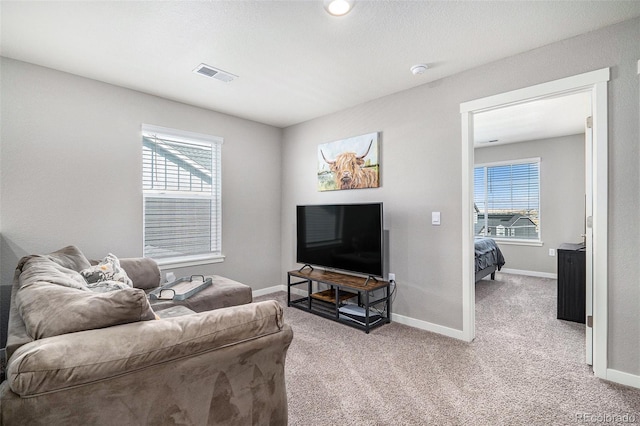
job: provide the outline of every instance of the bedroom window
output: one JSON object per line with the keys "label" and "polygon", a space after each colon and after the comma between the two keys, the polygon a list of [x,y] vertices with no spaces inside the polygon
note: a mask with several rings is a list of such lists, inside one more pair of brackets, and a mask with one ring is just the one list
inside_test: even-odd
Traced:
{"label": "bedroom window", "polygon": [[506,163],[497,163],[475,166],[474,171],[474,232],[476,236],[489,236],[497,239],[527,242],[540,242],[540,158]]}
{"label": "bedroom window", "polygon": [[222,261],[221,242],[221,190],[220,167],[222,138],[147,125],[142,125],[142,169],[143,205],[144,256],[153,258],[161,265],[183,266]]}

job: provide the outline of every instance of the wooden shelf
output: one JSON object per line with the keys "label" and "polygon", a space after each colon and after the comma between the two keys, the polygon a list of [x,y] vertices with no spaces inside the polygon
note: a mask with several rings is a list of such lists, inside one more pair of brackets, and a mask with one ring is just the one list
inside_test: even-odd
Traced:
{"label": "wooden shelf", "polygon": [[287,272],[291,276],[321,282],[332,285],[336,285],[349,288],[356,291],[371,291],[382,288],[389,287],[389,282],[377,279],[368,279],[364,277],[343,274],[329,271],[304,269]]}
{"label": "wooden shelf", "polygon": [[[391,322],[391,287],[389,282],[378,279],[344,274],[333,272],[303,268],[302,270],[288,272],[287,306],[293,307],[364,331],[368,334],[371,329]],[[340,308],[344,301],[357,297],[357,306],[361,307],[365,313],[363,321],[354,321],[340,313]],[[305,286],[306,296],[292,300],[292,293],[291,288],[295,286]],[[318,285],[331,286],[328,289],[314,292],[314,282],[317,290]],[[371,311],[372,306],[384,304],[383,311]],[[379,289],[385,293],[381,298],[374,291]],[[301,278],[302,281],[293,282],[291,278]]]}
{"label": "wooden shelf", "polygon": [[[336,303],[336,297],[335,293],[336,293],[334,289],[328,289],[323,291],[311,294],[312,298],[320,300],[331,303]],[[347,300],[357,296],[358,294],[344,291],[339,291],[339,302],[341,303]]]}

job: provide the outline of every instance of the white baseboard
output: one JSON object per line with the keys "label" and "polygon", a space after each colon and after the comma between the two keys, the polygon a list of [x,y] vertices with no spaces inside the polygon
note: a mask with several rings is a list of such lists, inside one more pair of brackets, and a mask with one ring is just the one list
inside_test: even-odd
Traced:
{"label": "white baseboard", "polygon": [[[282,292],[287,292],[287,285],[278,285],[262,289],[257,290],[253,290],[252,293],[253,298],[262,296],[273,293]],[[307,292],[298,288],[291,287],[291,293],[302,296],[306,296]]]}
{"label": "white baseboard", "polygon": [[461,340],[464,340],[462,331],[443,326],[425,321],[412,318],[401,315],[395,314],[392,311],[391,319],[395,322],[416,328],[440,334]]}
{"label": "white baseboard", "polygon": [[543,272],[533,271],[514,269],[506,268],[502,268],[500,272],[519,275],[537,277],[555,279],[557,279],[557,274],[553,273],[549,273]]}
{"label": "white baseboard", "polygon": [[640,388],[640,376],[627,373],[612,369],[606,369],[606,380],[614,382],[620,384],[637,388]]}
{"label": "white baseboard", "polygon": [[[392,313],[391,317],[392,321],[396,322],[416,328],[440,334],[457,339],[464,340],[462,331],[416,319]],[[254,290],[252,294],[254,298],[265,295],[277,292],[287,292],[287,285],[280,285],[258,290]],[[291,293],[300,296],[307,296],[307,291],[297,288],[291,288]]]}
{"label": "white baseboard", "polygon": [[265,295],[282,291],[286,291],[286,285],[276,285],[278,286],[274,286],[262,289],[252,291],[252,295],[254,298],[257,297]]}

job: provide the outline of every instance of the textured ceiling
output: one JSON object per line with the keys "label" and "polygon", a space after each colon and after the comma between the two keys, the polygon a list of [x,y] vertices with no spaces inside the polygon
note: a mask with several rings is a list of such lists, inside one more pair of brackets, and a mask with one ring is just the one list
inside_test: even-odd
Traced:
{"label": "textured ceiling", "polygon": [[[63,2],[2,1],[0,5],[1,23],[1,55],[280,127],[285,127],[454,74],[490,62],[618,22],[640,16],[640,1],[506,1],[359,1],[349,15],[335,18],[325,12],[321,1],[255,1],[159,2],[155,1]],[[237,80],[226,84],[191,72],[201,62],[240,76]],[[415,77],[408,69],[418,62],[431,66],[426,73]]]}
{"label": "textured ceiling", "polygon": [[474,115],[474,141],[477,148],[509,143],[529,141],[585,133],[586,120],[591,114],[591,96],[589,91],[537,100],[481,113]]}

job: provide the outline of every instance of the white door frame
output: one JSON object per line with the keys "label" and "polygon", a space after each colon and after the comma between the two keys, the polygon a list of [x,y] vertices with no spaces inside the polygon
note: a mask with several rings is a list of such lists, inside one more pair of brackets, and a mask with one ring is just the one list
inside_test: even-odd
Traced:
{"label": "white door frame", "polygon": [[473,190],[474,146],[473,142],[474,128],[474,114],[547,97],[579,92],[591,92],[593,124],[592,192],[594,202],[593,209],[593,262],[592,266],[593,298],[593,372],[598,377],[607,379],[607,333],[608,329],[607,304],[607,272],[608,170],[608,132],[607,83],[611,77],[609,67],[590,72],[463,103],[460,106],[462,125],[462,250],[463,340],[472,341],[475,337],[475,274],[473,268]]}

